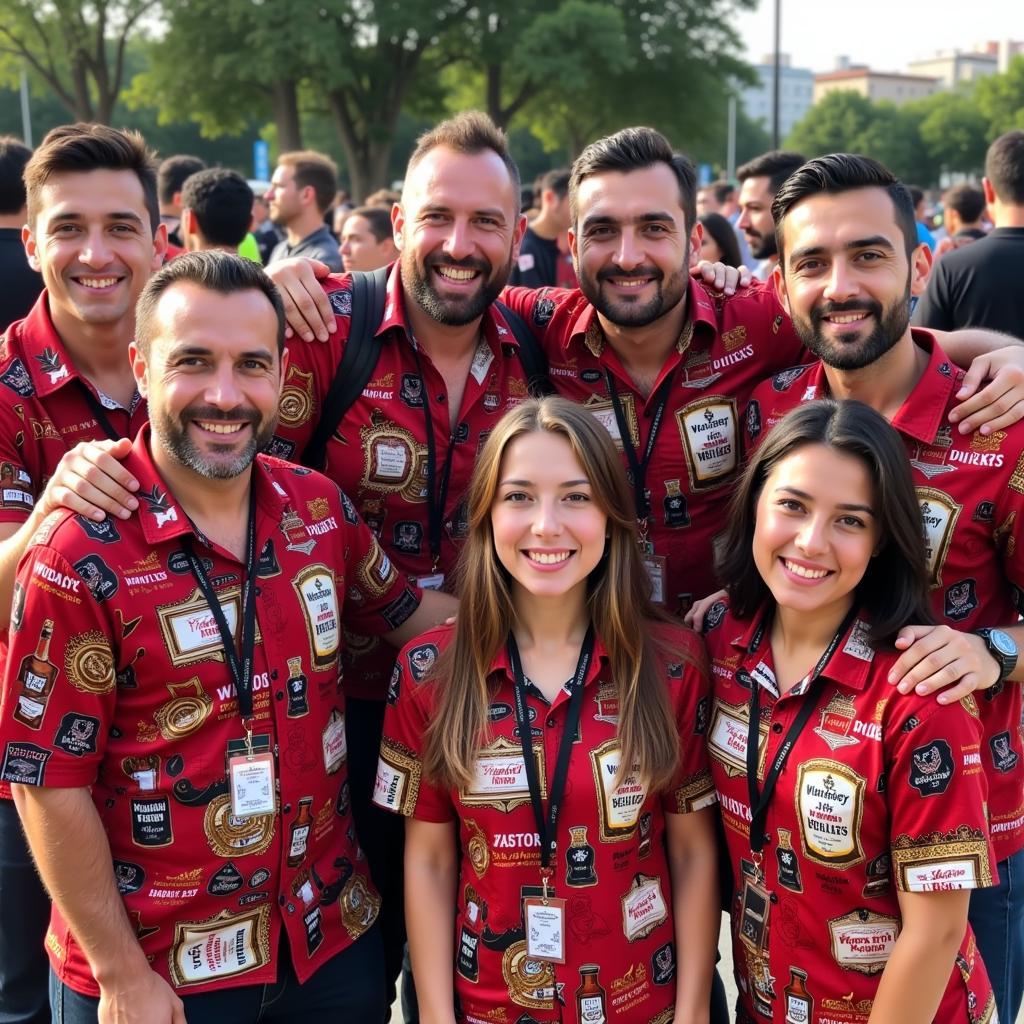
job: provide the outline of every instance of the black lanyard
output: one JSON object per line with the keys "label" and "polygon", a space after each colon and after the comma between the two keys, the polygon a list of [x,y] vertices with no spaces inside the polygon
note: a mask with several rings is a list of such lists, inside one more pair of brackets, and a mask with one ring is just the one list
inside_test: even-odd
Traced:
{"label": "black lanyard", "polygon": [[418,349],[415,345],[413,350],[422,387],[423,406],[425,415],[427,454],[428,541],[433,561],[432,572],[436,569],[441,550],[443,521],[447,499],[454,448],[454,436],[449,436],[449,443],[440,477],[435,486],[436,458],[436,443],[427,385]]}
{"label": "black lanyard", "polygon": [[192,535],[187,534],[181,537],[182,551],[188,559],[192,573],[209,606],[219,631],[229,669],[235,684],[241,715],[244,723],[253,717],[252,687],[256,615],[255,598],[256,578],[256,482],[254,474],[251,485],[246,553],[246,578],[243,590],[241,613],[242,621],[240,654],[214,589],[202,561],[195,554]]}
{"label": "black lanyard", "polygon": [[125,436],[114,428],[106,414],[106,410],[85,382],[80,378],[76,378],[76,382],[97,423],[109,439],[115,441],[120,440]]}
{"label": "black lanyard", "polygon": [[[804,695],[805,699],[797,715],[773,759],[765,777],[763,788],[759,792],[757,774],[759,761],[760,719],[760,683],[748,675],[751,689],[746,756],[747,778],[751,814],[750,843],[752,853],[759,854],[766,841],[764,827],[768,809],[780,774],[799,736],[820,700],[821,691],[809,692],[846,634],[856,615],[858,607],[854,606],[848,613],[812,671]],[[754,653],[759,646],[768,621],[765,617],[747,649],[747,655]]]}
{"label": "black lanyard", "polygon": [[667,404],[675,370],[669,374],[659,387],[655,395],[655,402],[651,425],[643,457],[639,459],[632,441],[632,436],[611,371],[606,368],[605,373],[608,390],[634,489],[637,519],[643,524],[650,517],[651,509],[647,494],[646,481],[647,471]]}
{"label": "black lanyard", "polygon": [[573,678],[570,683],[570,699],[564,731],[561,738],[549,795],[548,812],[545,818],[536,761],[534,760],[531,728],[526,701],[527,684],[514,635],[510,634],[507,647],[514,678],[515,712],[523,750],[525,769],[535,821],[540,839],[541,872],[545,885],[552,872],[550,865],[555,849],[557,822],[567,779],[569,758],[580,721],[585,678],[592,658],[595,640],[592,624],[586,634]]}

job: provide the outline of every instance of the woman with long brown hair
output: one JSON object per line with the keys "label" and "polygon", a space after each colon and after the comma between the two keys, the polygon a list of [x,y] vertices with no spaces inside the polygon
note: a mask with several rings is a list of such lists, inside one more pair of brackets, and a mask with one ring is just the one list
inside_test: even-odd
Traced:
{"label": "woman with long brown hair", "polygon": [[459,620],[419,637],[401,652],[391,684],[375,797],[379,804],[407,815],[406,862],[406,927],[423,1024],[485,1021],[706,1022],[718,924],[712,790],[704,746],[708,685],[700,643],[687,629],[659,618],[650,601],[627,481],[608,433],[582,408],[558,397],[527,401],[505,416],[482,448],[469,495],[469,535],[462,555]]}

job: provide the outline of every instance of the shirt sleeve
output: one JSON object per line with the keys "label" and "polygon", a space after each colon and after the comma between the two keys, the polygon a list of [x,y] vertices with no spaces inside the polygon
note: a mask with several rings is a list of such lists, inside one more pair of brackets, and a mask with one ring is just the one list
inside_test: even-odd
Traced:
{"label": "shirt sleeve", "polygon": [[988,791],[979,755],[982,731],[973,697],[949,706],[922,702],[910,716],[895,724],[895,734],[886,736],[888,773],[885,783],[889,797],[892,868],[898,890],[908,892],[931,892],[982,888],[994,884],[996,860],[990,841],[986,807]]}
{"label": "shirt sleeve", "polygon": [[682,814],[696,811],[715,804],[717,799],[706,748],[705,736],[709,719],[711,699],[707,659],[700,639],[688,631],[678,630],[676,657],[667,664],[668,680],[673,699],[676,727],[680,748],[680,766],[673,784],[661,798],[665,812]]}
{"label": "shirt sleeve", "polygon": [[381,547],[351,501],[339,489],[344,525],[345,608],[345,626],[360,635],[379,635],[399,628],[417,609],[422,599],[422,590],[408,582]]}
{"label": "shirt sleeve", "polygon": [[379,807],[421,820],[442,823],[453,821],[457,816],[449,791],[434,785],[423,777],[422,762],[425,735],[431,712],[429,695],[416,680],[416,666],[438,656],[438,645],[429,643],[429,634],[413,641],[403,649],[396,661],[388,694],[373,800]]}
{"label": "shirt sleeve", "polygon": [[11,405],[4,403],[0,408],[0,523],[20,524],[27,519],[43,486],[43,481],[34,479],[26,465],[19,437],[26,425],[18,419]]}
{"label": "shirt sleeve", "polygon": [[116,705],[116,674],[110,627],[84,579],[62,555],[46,545],[28,548],[18,568],[0,715],[0,747],[3,751],[1,778],[8,782],[51,787],[82,787],[95,783]]}

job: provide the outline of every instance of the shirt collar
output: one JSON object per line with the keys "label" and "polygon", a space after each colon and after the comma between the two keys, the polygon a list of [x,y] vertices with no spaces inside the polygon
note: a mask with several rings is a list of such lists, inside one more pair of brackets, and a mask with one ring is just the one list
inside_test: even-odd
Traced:
{"label": "shirt collar", "polygon": [[[195,536],[203,545],[208,545],[206,538],[197,530],[163,480],[153,460],[151,451],[152,439],[150,427],[147,423],[137,434],[131,452],[123,465],[136,477],[140,485],[137,494],[140,504],[138,515],[146,542],[155,545],[168,542],[184,535]],[[257,508],[274,522],[279,522],[285,509],[290,503],[287,493],[273,478],[271,464],[265,456],[257,455],[253,465]]]}
{"label": "shirt collar", "polygon": [[[595,635],[594,655],[591,660],[584,681],[584,687],[596,680],[608,658],[607,650],[600,637]],[[500,673],[510,682],[514,682],[514,676],[508,654],[507,644],[503,643],[492,661],[490,675]]]}
{"label": "shirt collar", "polygon": [[44,398],[58,391],[73,380],[79,379],[79,375],[52,321],[48,306],[48,292],[44,289],[36,302],[18,328],[18,336],[25,359],[26,369],[32,381],[36,394]]}
{"label": "shirt collar", "polygon": [[[862,691],[867,686],[875,653],[868,643],[869,628],[867,615],[862,613],[855,618],[821,671],[821,677],[853,690]],[[770,651],[766,627],[758,645],[750,650],[767,615],[767,606],[763,606],[747,623],[739,622],[740,631],[730,640],[731,645],[740,651],[740,666],[750,672]],[[751,673],[756,681],[757,673]],[[808,665],[808,672],[814,667]]]}
{"label": "shirt collar", "polygon": [[[703,285],[690,276],[687,291],[687,318],[675,347],[680,354],[686,353],[697,330],[712,332],[712,337],[717,331],[717,321],[714,303]],[[562,346],[567,350],[574,345],[584,345],[595,358],[599,358],[604,350],[606,341],[596,310],[592,303],[586,302],[573,323],[570,331]]]}
{"label": "shirt collar", "polygon": [[[930,331],[912,327],[912,335],[915,345],[927,353],[929,357],[926,368],[912,391],[891,421],[893,426],[901,433],[925,444],[932,444],[945,422],[945,416],[953,395],[959,387],[964,375],[963,371],[955,365],[943,351]],[[830,396],[824,364],[820,360],[812,365],[804,397],[806,401]]]}

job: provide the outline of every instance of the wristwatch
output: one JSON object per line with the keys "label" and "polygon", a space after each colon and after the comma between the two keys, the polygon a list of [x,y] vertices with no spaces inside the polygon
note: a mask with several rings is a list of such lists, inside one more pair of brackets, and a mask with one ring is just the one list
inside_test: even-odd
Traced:
{"label": "wristwatch", "polygon": [[985,643],[987,651],[996,661],[999,666],[999,675],[996,683],[1002,683],[1015,669],[1018,659],[1018,648],[1012,637],[1000,628],[978,628],[972,632],[982,638]]}

